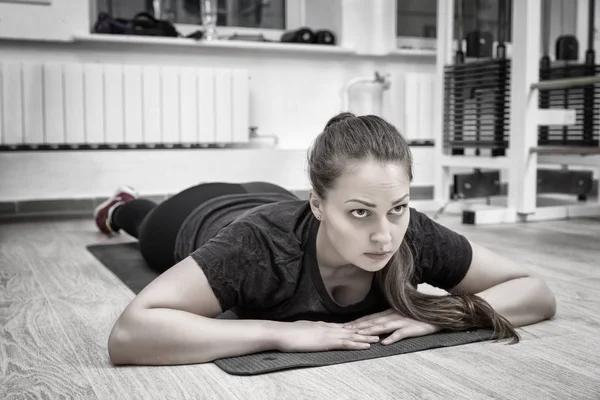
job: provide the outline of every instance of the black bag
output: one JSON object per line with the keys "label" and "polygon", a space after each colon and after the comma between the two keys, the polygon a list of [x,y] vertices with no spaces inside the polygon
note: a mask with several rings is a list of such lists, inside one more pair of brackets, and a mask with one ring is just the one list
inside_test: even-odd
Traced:
{"label": "black bag", "polygon": [[114,18],[107,13],[103,12],[98,14],[98,19],[94,25],[93,31],[96,33],[153,36],[177,37],[181,36],[172,23],[165,20],[159,20],[150,14],[145,12],[141,12],[135,15],[131,20],[120,18]]}

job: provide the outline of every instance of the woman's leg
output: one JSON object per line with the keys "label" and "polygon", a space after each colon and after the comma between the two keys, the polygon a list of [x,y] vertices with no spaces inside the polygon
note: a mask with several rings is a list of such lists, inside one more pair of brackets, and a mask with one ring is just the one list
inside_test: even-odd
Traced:
{"label": "woman's leg", "polygon": [[164,272],[175,264],[174,251],[177,234],[185,219],[202,203],[218,196],[248,193],[240,184],[226,183],[205,183],[187,189],[164,201],[151,211],[142,222],[139,231],[140,250],[149,267],[158,272]]}
{"label": "woman's leg", "polygon": [[127,233],[135,238],[139,238],[140,227],[147,216],[157,207],[156,203],[147,199],[134,199],[120,204],[115,207],[110,216],[109,222],[113,230],[117,232],[122,229]]}
{"label": "woman's leg", "polygon": [[128,186],[120,186],[113,195],[113,196],[107,199],[96,207],[94,211],[94,217],[96,225],[101,232],[109,235],[118,232],[118,229],[114,229],[112,225],[112,216],[116,208],[125,203],[134,200],[139,194],[132,188]]}
{"label": "woman's leg", "polygon": [[[154,270],[163,272],[175,264],[174,252],[177,235],[184,221],[196,207],[208,200],[222,195],[252,193],[278,193],[289,194],[292,198],[297,198],[294,194],[279,186],[266,182],[251,182],[239,184],[216,182],[218,183],[204,183],[187,189],[177,194],[158,205],[148,200],[134,198],[133,189],[131,191],[133,195],[120,204],[111,203],[112,208],[106,219],[108,225],[114,233],[121,229],[139,240],[141,253],[149,266]],[[122,193],[115,197],[123,197]]]}

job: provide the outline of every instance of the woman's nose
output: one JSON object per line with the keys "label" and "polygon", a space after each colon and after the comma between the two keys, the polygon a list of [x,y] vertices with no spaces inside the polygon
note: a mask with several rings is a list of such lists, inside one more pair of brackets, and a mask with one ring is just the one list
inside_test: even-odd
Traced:
{"label": "woman's nose", "polygon": [[390,231],[385,225],[381,225],[371,236],[372,241],[380,244],[385,245],[391,242],[392,239]]}

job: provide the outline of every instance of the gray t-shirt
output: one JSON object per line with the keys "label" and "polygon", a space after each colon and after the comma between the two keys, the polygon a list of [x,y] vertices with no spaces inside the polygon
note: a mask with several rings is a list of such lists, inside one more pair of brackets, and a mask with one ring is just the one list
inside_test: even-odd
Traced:
{"label": "gray t-shirt", "polygon": [[[316,259],[316,235],[320,222],[313,216],[308,202],[280,194],[244,194],[219,197],[201,205],[185,222],[178,237],[176,255],[178,260],[191,256],[203,270],[223,310],[231,310],[241,318],[287,321],[300,320],[346,321],[390,308],[374,279],[369,293],[363,301],[349,306],[340,306],[329,295],[321,277]],[[450,289],[460,282],[469,268],[473,251],[466,238],[442,226],[416,210],[411,209],[410,221],[405,240],[409,240],[416,265],[419,283],[425,282],[444,289]]]}

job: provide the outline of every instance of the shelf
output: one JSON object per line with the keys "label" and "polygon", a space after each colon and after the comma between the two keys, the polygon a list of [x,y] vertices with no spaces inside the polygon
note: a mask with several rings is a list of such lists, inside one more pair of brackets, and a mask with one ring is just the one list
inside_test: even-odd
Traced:
{"label": "shelf", "polygon": [[340,54],[354,54],[353,50],[345,49],[338,46],[311,44],[303,44],[272,42],[238,41],[232,40],[217,40],[213,41],[199,40],[188,38],[180,38],[145,36],[102,34],[80,34],[73,36],[73,40],[77,42],[98,43],[129,44],[156,45],[178,46],[191,48],[206,49],[226,49],[286,52],[307,53]]}
{"label": "shelf", "polygon": [[392,56],[419,56],[432,57],[436,57],[437,53],[436,50],[430,49],[399,48],[389,53]]}
{"label": "shelf", "polygon": [[102,34],[75,34],[72,41],[81,43],[127,45],[133,44],[155,46],[169,46],[189,48],[196,48],[200,51],[205,50],[235,50],[258,51],[267,51],[306,54],[338,55],[370,58],[375,57],[379,58],[416,57],[436,57],[436,51],[427,49],[396,49],[387,54],[375,55],[358,53],[354,50],[338,46],[311,44],[303,44],[272,42],[264,42],[225,40],[206,41],[187,38],[180,38],[145,36]]}

